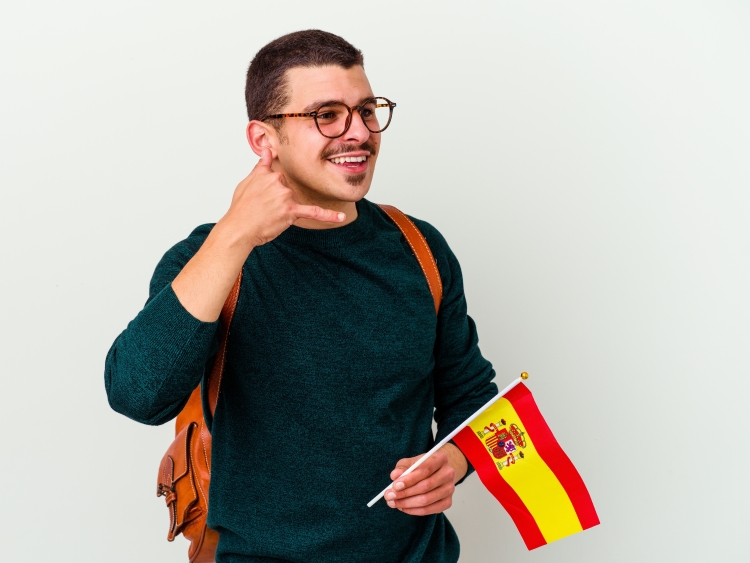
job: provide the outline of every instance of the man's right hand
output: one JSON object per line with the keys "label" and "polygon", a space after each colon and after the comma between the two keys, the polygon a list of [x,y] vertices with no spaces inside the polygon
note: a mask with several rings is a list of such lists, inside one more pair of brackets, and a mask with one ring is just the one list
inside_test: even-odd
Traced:
{"label": "man's right hand", "polygon": [[272,159],[270,149],[263,149],[261,157],[253,170],[235,189],[230,208],[220,222],[232,226],[232,230],[241,235],[250,250],[274,239],[300,218],[305,218],[334,223],[339,223],[345,220],[345,214],[315,206],[301,204],[296,201],[294,193],[287,185],[283,174],[273,171],[271,167]]}
{"label": "man's right hand", "polygon": [[270,149],[264,149],[260,160],[252,171],[236,188],[229,210],[216,224],[201,247],[172,282],[172,288],[183,307],[196,318],[205,322],[212,322],[218,319],[223,305],[243,265],[252,249],[273,240],[296,221],[302,218],[341,224],[345,219],[346,214],[298,203],[293,192],[286,184],[284,176],[271,168],[272,158]]}

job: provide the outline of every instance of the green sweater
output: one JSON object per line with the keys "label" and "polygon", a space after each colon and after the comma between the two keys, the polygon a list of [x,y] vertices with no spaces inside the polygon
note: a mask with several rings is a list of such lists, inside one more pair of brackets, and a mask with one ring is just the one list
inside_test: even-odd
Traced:
{"label": "green sweater", "polygon": [[[480,353],[474,321],[468,317],[459,264],[440,233],[426,222],[414,220],[434,252],[445,288],[438,316],[420,266],[398,228],[377,206],[364,199],[357,203],[358,219],[343,227],[315,231],[292,226],[271,242],[253,250],[244,265],[241,290],[229,340],[228,358],[212,429],[213,443],[208,525],[220,532],[217,563],[281,562],[320,563],[456,562],[460,551],[457,536],[444,514],[417,518],[388,507],[383,500],[368,509],[366,503],[390,483],[389,475],[398,459],[423,453],[497,393],[492,366]],[[205,367],[219,347],[219,323],[200,322],[182,307],[170,284],[205,240],[213,225],[202,225],[168,251],[155,269],[146,306],[114,341],[106,359],[105,384],[111,408],[141,423],[160,425],[175,417],[204,376]],[[438,430],[434,438],[430,424],[434,415]]]}

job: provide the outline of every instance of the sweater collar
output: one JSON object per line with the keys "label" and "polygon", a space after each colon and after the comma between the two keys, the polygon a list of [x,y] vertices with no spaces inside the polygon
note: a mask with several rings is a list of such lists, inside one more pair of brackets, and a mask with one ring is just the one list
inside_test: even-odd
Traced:
{"label": "sweater collar", "polygon": [[324,229],[309,229],[292,225],[278,236],[275,240],[285,244],[324,249],[333,249],[346,246],[371,234],[373,227],[372,204],[368,201],[363,199],[356,202],[357,218],[352,222],[344,226]]}

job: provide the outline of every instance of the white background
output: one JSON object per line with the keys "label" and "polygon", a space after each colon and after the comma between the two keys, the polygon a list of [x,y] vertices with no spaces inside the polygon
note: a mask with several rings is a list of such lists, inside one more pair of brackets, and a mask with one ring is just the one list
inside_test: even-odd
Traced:
{"label": "white background", "polygon": [[496,365],[500,387],[526,369],[539,406],[590,488],[602,526],[528,553],[505,512],[473,476],[460,487],[449,515],[462,541],[462,562],[749,561],[746,534],[750,523],[747,411],[750,298],[750,169],[750,5],[739,1],[544,1],[331,3],[327,2],[68,1],[4,2],[0,10],[0,218],[1,294],[0,522],[3,562],[184,562],[187,543],[166,543],[167,511],[155,494],[155,474],[174,427],[143,427],[109,410],[103,384],[104,357],[112,341],[144,304],[152,270],[163,253],[200,223],[215,221],[227,208],[233,189],[257,161],[245,143],[244,74],[252,55],[267,42],[289,31],[317,27],[340,34],[362,50],[374,92],[398,102],[369,197],[431,222],[443,232],[463,266],[470,314],[477,320],[483,353]]}

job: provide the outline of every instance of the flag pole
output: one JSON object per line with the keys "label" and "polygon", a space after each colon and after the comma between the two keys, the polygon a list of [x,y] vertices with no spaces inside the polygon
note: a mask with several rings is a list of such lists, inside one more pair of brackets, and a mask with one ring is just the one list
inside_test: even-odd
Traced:
{"label": "flag pole", "polygon": [[[520,377],[516,379],[479,409],[454,430],[433,447],[429,452],[425,453],[422,457],[399,476],[399,479],[413,471],[443,446],[492,404],[495,402],[524,380],[528,378],[528,374],[524,371]],[[387,491],[393,487],[393,482],[369,502],[366,507],[371,507],[384,496]]]}

